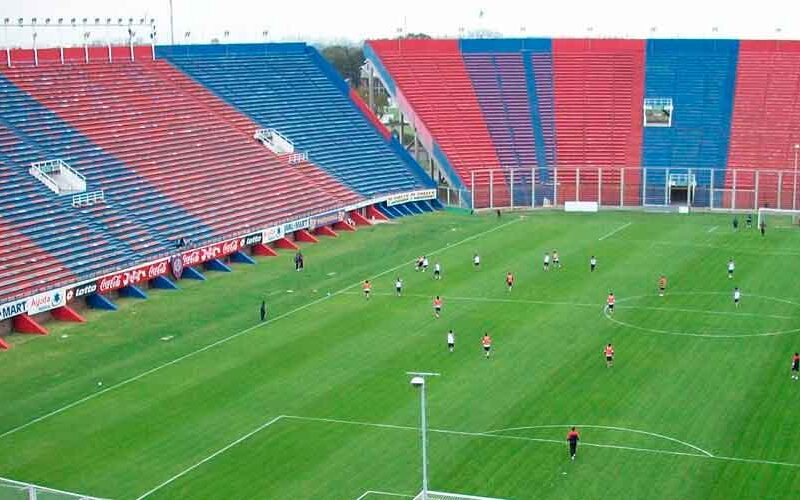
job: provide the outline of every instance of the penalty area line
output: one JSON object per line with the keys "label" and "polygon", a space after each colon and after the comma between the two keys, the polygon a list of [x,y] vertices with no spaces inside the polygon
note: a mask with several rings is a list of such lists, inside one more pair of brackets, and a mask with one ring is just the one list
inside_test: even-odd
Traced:
{"label": "penalty area line", "polygon": [[598,240],[598,241],[602,241],[610,237],[623,230],[633,224],[631,223],[633,222],[629,222],[606,234],[606,235],[601,236]]}
{"label": "penalty area line", "polygon": [[283,416],[277,416],[244,435],[208,456],[171,477],[150,490],[139,496],[136,500],[141,500],[147,497],[199,467],[205,463],[210,461],[253,436],[263,430],[284,418]]}
{"label": "penalty area line", "polygon": [[[342,294],[360,285],[361,280],[336,291],[329,296],[323,296],[263,322],[249,327],[164,363],[84,397],[76,400],[63,406],[15,427],[0,433],[0,439],[7,437],[44,420],[57,415],[114,390],[125,386],[156,372],[202,353],[260,328],[281,320],[311,307],[334,296]],[[517,218],[465,238],[454,243],[449,244],[427,253],[426,255],[434,255],[497,231],[521,220]],[[403,262],[376,275],[378,277],[391,273],[413,262],[412,259]]]}
{"label": "penalty area line", "polygon": [[[685,452],[639,447],[587,442],[581,441],[582,445],[587,447],[638,452],[643,453],[655,454],[732,462],[780,466],[800,469],[800,463],[794,463],[762,459],[743,458],[718,455],[712,455],[707,451],[696,448],[699,452]],[[520,436],[512,436],[492,433],[499,431],[477,432],[471,432],[431,428],[428,432],[440,434],[471,437],[492,438],[497,439],[565,445],[565,441],[560,439],[537,438]],[[385,424],[329,418],[296,416],[292,415],[283,415],[282,419],[324,423],[343,424],[357,426],[412,431],[420,431],[419,427],[389,424]],[[695,448],[687,443],[681,443],[688,446]],[[667,436],[657,436],[665,438]]]}

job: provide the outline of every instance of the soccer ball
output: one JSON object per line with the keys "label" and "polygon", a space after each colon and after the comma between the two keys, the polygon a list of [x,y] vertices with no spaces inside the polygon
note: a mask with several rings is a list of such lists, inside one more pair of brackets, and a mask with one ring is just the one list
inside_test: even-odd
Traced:
{"label": "soccer ball", "polygon": [[100,387],[104,384],[103,383],[102,381],[98,381],[97,383],[98,387]]}

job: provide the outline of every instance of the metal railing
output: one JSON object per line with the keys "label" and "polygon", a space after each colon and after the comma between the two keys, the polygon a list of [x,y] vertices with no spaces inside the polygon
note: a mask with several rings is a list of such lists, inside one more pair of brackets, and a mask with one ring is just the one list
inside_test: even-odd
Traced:
{"label": "metal railing", "polygon": [[276,154],[295,153],[295,148],[293,142],[283,135],[277,130],[273,128],[266,128],[264,129],[259,129],[254,132],[254,138],[259,141],[265,146]]}
{"label": "metal railing", "polygon": [[104,190],[97,190],[95,191],[89,192],[73,195],[72,200],[72,206],[75,208],[79,208],[93,205],[105,201],[104,194]]}
{"label": "metal railing", "polygon": [[294,165],[309,161],[308,160],[308,152],[300,152],[298,153],[291,153],[285,157],[289,165]]}
{"label": "metal railing", "polygon": [[[67,163],[59,159],[31,163],[29,173],[41,182],[56,194],[62,194],[77,191],[84,191],[86,188],[86,177],[70,167]],[[53,178],[53,174],[58,174],[62,175],[68,179],[73,178],[76,182],[68,182],[69,185],[62,185]]]}
{"label": "metal railing", "polygon": [[714,210],[754,210],[760,207],[790,209],[800,208],[800,177],[792,170],[682,168],[634,168],[558,167],[549,169],[489,169],[472,171],[464,189],[440,186],[438,190],[439,201],[447,206],[470,209],[501,208],[536,208],[562,206],[568,201],[584,201],[597,202],[600,207],[634,208],[683,206]]}

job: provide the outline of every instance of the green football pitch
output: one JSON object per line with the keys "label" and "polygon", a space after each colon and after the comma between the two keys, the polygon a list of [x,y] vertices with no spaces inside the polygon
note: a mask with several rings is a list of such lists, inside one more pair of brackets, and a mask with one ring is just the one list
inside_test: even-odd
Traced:
{"label": "green football pitch", "polygon": [[[0,355],[0,476],[108,498],[275,499],[367,499],[410,498],[420,490],[419,393],[410,385],[407,370],[440,372],[428,385],[430,478],[431,489],[507,499],[759,499],[796,498],[800,487],[800,383],[790,379],[790,356],[800,348],[800,230],[771,226],[764,238],[754,229],[733,231],[730,216],[606,212],[598,214],[537,213],[472,216],[445,212],[424,215],[362,229],[303,247],[307,269],[295,273],[290,252],[235,267],[233,273],[209,273],[207,282],[180,281],[181,291],[151,291],[149,300],[122,299],[117,313],[87,311],[87,324],[52,324],[49,337],[10,337],[13,349]],[[575,424],[582,435],[577,458],[570,462],[564,435]],[[558,249],[564,268],[543,271],[543,254]],[[485,359],[479,340],[486,330],[494,337],[492,357]],[[415,272],[412,260],[425,253],[432,262],[428,273]],[[616,350],[614,367],[607,367],[601,350],[610,341]],[[656,282],[662,272],[670,279],[666,297],[658,297]],[[610,289],[618,299],[613,317],[603,310]],[[439,294],[444,302],[442,318],[435,319],[431,301]],[[269,320],[258,323],[260,300],[269,304]],[[361,281],[373,280],[373,298],[363,298]],[[456,352],[447,352],[446,332],[456,332]],[[732,256],[736,264],[734,279],[728,279],[725,266]],[[404,279],[403,296],[394,296],[394,279]],[[432,266],[441,262],[444,279],[433,280]],[[733,287],[743,290],[740,308],[733,305]],[[504,285],[507,270],[517,277],[512,291]],[[598,257],[597,271],[589,273],[590,255]],[[471,264],[474,252],[482,256],[479,270]]]}

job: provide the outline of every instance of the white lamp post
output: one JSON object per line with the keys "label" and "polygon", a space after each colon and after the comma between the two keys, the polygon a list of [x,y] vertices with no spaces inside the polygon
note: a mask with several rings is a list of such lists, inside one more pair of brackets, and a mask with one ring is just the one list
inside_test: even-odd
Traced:
{"label": "white lamp post", "polygon": [[440,373],[416,372],[407,372],[407,375],[412,376],[411,383],[414,387],[420,388],[421,421],[422,457],[422,500],[428,500],[428,473],[427,468],[428,464],[427,455],[427,426],[426,403],[426,377],[440,376]]}

